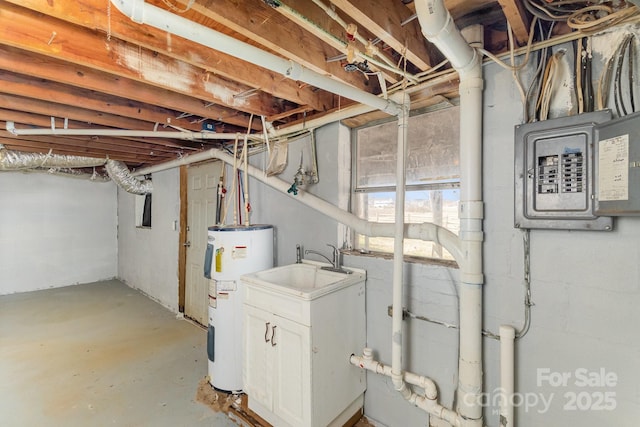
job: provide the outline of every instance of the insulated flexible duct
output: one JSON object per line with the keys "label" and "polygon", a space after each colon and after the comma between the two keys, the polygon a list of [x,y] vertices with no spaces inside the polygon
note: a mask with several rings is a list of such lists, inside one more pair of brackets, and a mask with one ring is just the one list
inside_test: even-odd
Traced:
{"label": "insulated flexible duct", "polygon": [[141,195],[152,193],[153,190],[152,181],[148,180],[141,181],[132,176],[126,165],[120,161],[108,160],[106,163],[106,170],[110,178],[121,188],[130,193]]}
{"label": "insulated flexible duct", "polygon": [[30,173],[46,173],[50,175],[55,175],[74,178],[87,180],[97,182],[109,182],[110,178],[107,176],[101,175],[94,171],[93,173],[87,173],[80,170],[73,169],[67,168],[37,168],[33,169],[24,170],[23,172]]}
{"label": "insulated flexible duct", "polygon": [[27,153],[9,150],[0,145],[0,171],[7,171],[40,168],[73,168],[92,167],[104,165],[107,160],[101,159],[87,157],[53,154],[31,153]]}

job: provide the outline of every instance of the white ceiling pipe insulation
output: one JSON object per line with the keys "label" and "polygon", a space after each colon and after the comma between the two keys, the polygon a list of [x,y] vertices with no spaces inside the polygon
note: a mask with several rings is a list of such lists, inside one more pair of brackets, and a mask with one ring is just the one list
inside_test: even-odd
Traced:
{"label": "white ceiling pipe insulation", "polygon": [[457,407],[462,427],[481,427],[483,423],[483,409],[481,405],[482,381],[482,289],[483,282],[482,255],[483,232],[482,227],[483,210],[482,193],[482,93],[483,87],[482,66],[480,56],[468,43],[456,27],[450,14],[441,0],[415,0],[416,11],[424,36],[440,50],[458,72],[460,79],[459,91],[460,95],[460,167],[461,171],[460,204],[460,238],[464,259],[460,262],[461,274],[461,285],[459,291],[460,333]]}
{"label": "white ceiling pipe insulation", "polygon": [[361,90],[342,82],[304,67],[302,65],[275,55],[221,33],[212,29],[149,4],[142,0],[111,0],[112,4],[125,15],[129,17],[136,23],[145,24],[198,43],[209,48],[216,50],[291,78],[364,104],[369,105],[392,115],[397,115],[400,107],[393,102]]}

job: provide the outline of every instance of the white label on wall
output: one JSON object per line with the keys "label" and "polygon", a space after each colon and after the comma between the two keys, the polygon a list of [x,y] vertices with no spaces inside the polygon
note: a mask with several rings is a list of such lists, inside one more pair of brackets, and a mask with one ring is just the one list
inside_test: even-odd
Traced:
{"label": "white label on wall", "polygon": [[599,146],[599,154],[598,199],[601,201],[611,201],[628,200],[629,172],[629,161],[628,134],[600,141]]}

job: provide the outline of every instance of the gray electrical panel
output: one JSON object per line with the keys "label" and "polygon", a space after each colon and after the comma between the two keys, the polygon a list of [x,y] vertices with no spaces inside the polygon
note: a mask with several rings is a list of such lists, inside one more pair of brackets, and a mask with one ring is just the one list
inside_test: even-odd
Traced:
{"label": "gray electrical panel", "polygon": [[595,211],[594,200],[594,169],[593,165],[594,133],[597,124],[607,122],[611,119],[611,111],[602,111],[520,125],[515,128],[515,227],[522,228],[577,229],[588,230],[612,230],[612,218],[604,216],[598,216]]}
{"label": "gray electrical panel", "polygon": [[640,215],[640,112],[598,125],[595,130],[595,212],[600,215],[620,216],[625,215]]}

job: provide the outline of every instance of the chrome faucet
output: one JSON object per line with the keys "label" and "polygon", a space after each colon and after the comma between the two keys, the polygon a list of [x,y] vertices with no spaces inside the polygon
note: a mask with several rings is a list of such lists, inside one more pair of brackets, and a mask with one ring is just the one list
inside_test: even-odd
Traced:
{"label": "chrome faucet", "polygon": [[332,267],[321,267],[321,269],[338,272],[349,274],[352,271],[344,270],[341,265],[341,255],[340,251],[336,246],[329,244],[326,245],[329,246],[333,249],[333,259],[329,259],[328,257],[321,253],[317,251],[311,250],[304,250],[305,255],[312,253],[318,255],[322,257],[331,263]]}

